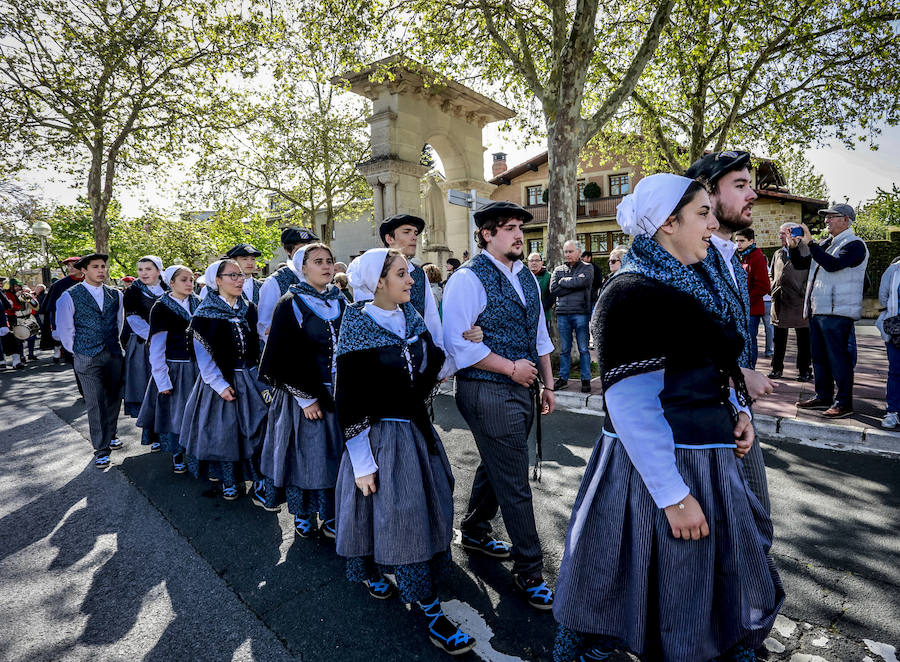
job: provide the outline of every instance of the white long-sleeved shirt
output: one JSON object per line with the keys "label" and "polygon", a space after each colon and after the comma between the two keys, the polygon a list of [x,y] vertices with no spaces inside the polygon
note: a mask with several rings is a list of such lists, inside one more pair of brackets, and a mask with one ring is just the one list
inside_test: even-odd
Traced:
{"label": "white long-sleeved shirt", "polygon": [[[161,331],[152,335],[150,339],[149,350],[149,359],[151,367],[151,373],[157,386],[158,391],[162,392],[172,388],[165,351],[166,349],[167,331]],[[190,314],[190,305],[188,296],[182,301],[174,297],[170,297]]]}
{"label": "white long-sleeved shirt", "polygon": [[[485,310],[487,303],[487,296],[481,281],[475,273],[469,269],[459,269],[453,273],[445,286],[442,302],[444,315],[444,346],[449,356],[453,358],[457,369],[462,369],[476,364],[491,353],[490,348],[482,342],[478,343],[471,342],[463,338],[462,333],[475,325],[480,314]],[[483,252],[509,280],[524,305],[525,295],[518,277],[519,271],[525,268],[524,264],[517,260],[513,262],[512,268],[505,265],[488,252]],[[539,320],[537,328],[537,354],[543,356],[552,352],[553,345],[548,332],[543,307],[539,305]],[[539,288],[535,278],[535,287]]]}
{"label": "white long-sleeved shirt", "polygon": [[714,233],[711,236],[711,241],[714,247],[719,251],[727,266],[733,282],[736,287],[737,282],[732,259],[737,249],[737,244],[730,240],[721,238]]}
{"label": "white long-sleeved shirt", "polygon": [[[605,391],[607,411],[614,424],[617,435],[657,506],[663,508],[680,502],[690,493],[676,465],[674,452],[676,447],[673,432],[666,418],[659,397],[664,387],[664,369],[624,378]],[[733,389],[729,400],[736,410],[751,416],[749,408],[738,405]],[[722,443],[715,446],[737,448],[735,443]]]}
{"label": "white long-sleeved shirt", "polygon": [[[56,306],[56,329],[60,342],[68,352],[73,353],[75,333],[74,318],[74,301],[71,297],[72,290],[76,287],[84,287],[97,303],[98,307],[102,311],[104,303],[103,286],[94,286],[82,281],[63,293],[58,300]],[[120,333],[124,323],[123,292],[115,291],[118,295],[118,305],[117,322],[118,332]]]}
{"label": "white long-sleeved shirt", "polygon": [[[265,279],[259,292],[257,332],[263,343],[267,340],[268,331],[272,321],[275,307],[282,294],[274,273]],[[302,275],[297,273],[292,260],[288,260],[287,267],[302,281],[303,279]]]}

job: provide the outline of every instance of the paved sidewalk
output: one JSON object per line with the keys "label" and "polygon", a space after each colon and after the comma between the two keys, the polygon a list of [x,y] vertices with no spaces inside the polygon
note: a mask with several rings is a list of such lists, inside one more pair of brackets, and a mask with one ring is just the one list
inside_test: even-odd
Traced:
{"label": "paved sidewalk", "polygon": [[[795,402],[814,396],[813,382],[804,383],[796,381],[796,341],[793,332],[789,336],[784,377],[776,380],[777,388],[773,395],[759,400],[753,406],[757,430],[766,436],[822,445],[838,449],[900,454],[900,428],[890,432],[881,428],[880,422],[885,413],[885,393],[888,366],[884,343],[871,320],[864,320],[856,324],[858,359],[855,374],[854,401],[855,415],[844,419],[834,420],[823,419],[820,412],[796,409]],[[591,394],[581,394],[579,381],[571,379],[567,388],[557,393],[558,405],[569,410],[603,413],[602,390],[599,378],[593,378]],[[760,356],[756,369],[765,374],[771,370],[770,359],[763,357],[763,332],[759,332]]]}

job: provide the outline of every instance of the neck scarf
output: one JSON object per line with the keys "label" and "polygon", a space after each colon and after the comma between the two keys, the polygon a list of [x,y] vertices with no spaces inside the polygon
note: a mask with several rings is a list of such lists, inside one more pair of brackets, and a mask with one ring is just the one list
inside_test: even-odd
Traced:
{"label": "neck scarf", "polygon": [[[179,316],[186,320],[190,320],[191,315],[179,303],[172,295],[171,292],[166,292],[159,300],[163,305]],[[189,306],[191,313],[195,312],[200,303],[199,297],[192,293],[188,295]]]}
{"label": "neck scarf", "polygon": [[737,254],[740,260],[742,261],[751,253],[757,248],[756,244],[752,242],[752,244],[742,251],[737,251]]}
{"label": "neck scarf", "polygon": [[233,308],[224,300],[217,291],[211,289],[206,297],[194,311],[194,316],[216,319],[227,320],[237,319],[241,325],[249,331],[249,325],[246,318],[249,307],[248,303],[242,295],[237,297],[237,307]]}
{"label": "neck scarf", "polygon": [[392,346],[406,347],[411,341],[426,331],[425,323],[410,302],[401,304],[406,322],[406,338],[402,338],[378,324],[364,309],[366,301],[347,305],[343,318],[336,352],[336,356],[351,352],[381,347]]}
{"label": "neck scarf", "polygon": [[[131,287],[136,287],[143,295],[147,297],[155,300],[159,298],[159,296],[150,291],[148,286],[138,279],[132,283]],[[159,284],[165,293],[169,290],[168,286],[160,279]]]}
{"label": "neck scarf", "polygon": [[311,296],[327,303],[332,300],[343,298],[343,295],[337,287],[332,284],[328,284],[324,292],[320,292],[306,281],[304,281],[298,284],[290,285],[289,290],[292,294],[297,295],[301,294]]}

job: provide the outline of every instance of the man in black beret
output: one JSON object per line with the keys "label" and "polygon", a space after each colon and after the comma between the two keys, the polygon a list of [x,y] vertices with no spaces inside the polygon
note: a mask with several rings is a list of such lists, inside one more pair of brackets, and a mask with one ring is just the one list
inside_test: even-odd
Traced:
{"label": "man in black beret", "polygon": [[[685,173],[686,177],[699,180],[707,185],[713,213],[719,222],[719,227],[711,236],[712,248],[700,266],[712,278],[717,280],[726,296],[727,312],[745,342],[739,361],[749,394],[754,400],[769,394],[774,390],[774,384],[764,375],[750,368],[750,343],[757,341],[751,337],[749,291],[746,273],[736,256],[737,244],[730,239],[736,231],[752,226],[752,211],[757,195],[753,189],[749,168],[751,155],[745,151],[728,150],[706,154],[695,162]],[[757,441],[742,460],[748,484],[768,513],[770,509],[770,501],[761,447]]]}
{"label": "man in black beret", "polygon": [[300,280],[293,263],[293,256],[303,247],[321,240],[316,234],[307,228],[287,227],[281,233],[281,244],[288,257],[287,264],[265,279],[259,292],[258,315],[257,329],[261,342],[265,342],[278,299],[286,293],[291,285],[299,284]]}
{"label": "man in black beret", "polygon": [[[466,514],[461,523],[463,548],[500,560],[512,556],[515,586],[530,605],[539,611],[553,608],[553,591],[542,579],[543,558],[535,522],[530,484],[528,438],[536,412],[536,400],[540,400],[540,414],[551,414],[555,405],[550,357],[553,347],[546,324],[538,282],[522,261],[524,240],[523,226],[533,215],[513,202],[493,202],[475,212],[476,240],[482,252],[464,264],[448,279],[442,302],[444,317],[446,351],[459,369],[456,375],[456,402],[472,432],[482,460],[475,475]],[[501,511],[512,545],[493,538],[491,520]],[[460,341],[462,331],[476,325],[482,328],[483,342]]]}
{"label": "man in black beret", "polygon": [[253,276],[258,275],[259,269],[256,258],[261,257],[261,252],[249,243],[242,243],[230,248],[223,257],[236,260],[246,278],[243,287],[243,296],[255,305],[258,306],[261,286],[261,282]]}

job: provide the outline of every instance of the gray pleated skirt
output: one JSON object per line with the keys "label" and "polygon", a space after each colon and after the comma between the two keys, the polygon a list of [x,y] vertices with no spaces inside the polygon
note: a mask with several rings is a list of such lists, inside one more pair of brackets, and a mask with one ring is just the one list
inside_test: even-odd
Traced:
{"label": "gray pleated skirt", "polygon": [[345,557],[373,556],[376,563],[390,566],[424,562],[449,549],[453,534],[453,477],[449,462],[436,431],[429,425],[437,447],[437,454],[429,454],[426,441],[418,427],[410,423],[390,420],[376,423],[369,428],[369,440],[378,469],[376,477],[377,492],[365,498],[356,486],[352,465],[348,453],[343,452],[336,489],[337,553]]}
{"label": "gray pleated skirt", "polygon": [[149,346],[147,342],[142,342],[136,334],[132,333],[127,342],[125,348],[124,404],[125,414],[134,417],[138,416],[151,376],[151,370],[149,360]]}
{"label": "gray pleated skirt", "polygon": [[237,398],[231,402],[226,401],[198,376],[187,400],[180,429],[180,442],[187,454],[199,461],[212,461],[235,462],[251,458],[262,443],[268,409],[260,394],[256,377],[258,371],[255,367],[248,369],[235,369],[233,385]]}
{"label": "gray pleated skirt", "polygon": [[769,553],[773,536],[771,520],[746,482],[739,462],[730,448],[698,449],[674,449],[677,468],[704,512],[711,535],[697,541],[674,539],[664,511],[657,507],[620,441],[604,434],[597,444],[585,472],[573,510],[557,585],[553,612],[557,622],[573,631],[619,638],[641,659],[663,659],[674,662],[707,662],[739,644],[755,649],[762,645],[783,602],[785,594]]}
{"label": "gray pleated skirt", "polygon": [[199,374],[197,362],[189,360],[166,360],[172,387],[170,395],[160,395],[155,380],[150,378],[137,419],[136,425],[160,435],[167,434],[180,434],[185,407]]}
{"label": "gray pleated skirt", "polygon": [[344,446],[344,439],[335,412],[324,412],[321,420],[308,420],[294,397],[282,389],[277,389],[270,408],[260,462],[260,471],[273,481],[276,487],[291,486],[310,490],[335,488]]}

